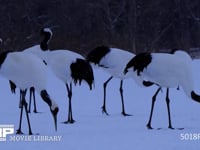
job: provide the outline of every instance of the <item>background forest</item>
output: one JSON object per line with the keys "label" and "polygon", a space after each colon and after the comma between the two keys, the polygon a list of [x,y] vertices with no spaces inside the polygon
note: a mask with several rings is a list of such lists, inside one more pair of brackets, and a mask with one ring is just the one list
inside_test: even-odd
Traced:
{"label": "background forest", "polygon": [[42,27],[51,27],[54,33],[53,38],[50,44],[50,49],[67,49],[76,51],[84,55],[97,46],[102,44],[127,50],[137,53],[143,51],[166,51],[175,48],[184,49],[190,52],[198,50],[200,46],[200,0],[140,0],[0,0],[0,36],[4,41],[0,49],[7,50],[22,50],[40,42],[40,31]]}

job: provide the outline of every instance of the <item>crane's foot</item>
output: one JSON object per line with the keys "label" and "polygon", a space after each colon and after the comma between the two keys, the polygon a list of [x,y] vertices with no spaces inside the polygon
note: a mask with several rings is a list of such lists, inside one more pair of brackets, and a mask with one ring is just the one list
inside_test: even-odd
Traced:
{"label": "crane's foot", "polygon": [[171,126],[170,126],[167,128],[174,130],[183,130],[185,128],[174,128]]}
{"label": "crane's foot", "polygon": [[174,128],[173,128],[170,124],[168,128],[172,130],[176,129]]}
{"label": "crane's foot", "polygon": [[40,113],[35,109],[33,112],[36,113]]}
{"label": "crane's foot", "polygon": [[105,106],[100,107],[102,108],[102,113],[107,115],[108,116],[110,115],[108,114]]}
{"label": "crane's foot", "polygon": [[18,129],[17,131],[16,129],[16,134],[25,134],[20,130],[22,129]]}
{"label": "crane's foot", "polygon": [[153,130],[151,129],[153,129],[150,123],[149,123],[146,125],[147,129]]}
{"label": "crane's foot", "polygon": [[72,120],[68,120],[62,123],[66,124],[74,124],[75,122],[75,120],[71,119]]}
{"label": "crane's foot", "polygon": [[124,116],[133,116],[130,114],[128,114],[123,111],[121,114]]}
{"label": "crane's foot", "polygon": [[33,135],[32,131],[29,131],[29,135]]}

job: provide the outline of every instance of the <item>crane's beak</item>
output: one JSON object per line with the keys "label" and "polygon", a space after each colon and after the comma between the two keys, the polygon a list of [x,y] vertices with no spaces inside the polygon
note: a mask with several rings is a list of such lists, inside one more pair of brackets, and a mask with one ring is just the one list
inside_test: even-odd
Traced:
{"label": "crane's beak", "polygon": [[54,116],[54,119],[55,131],[57,131],[57,116]]}
{"label": "crane's beak", "polygon": [[127,74],[128,70],[126,67],[124,70],[124,74]]}
{"label": "crane's beak", "polygon": [[92,85],[89,85],[90,90],[92,90]]}
{"label": "crane's beak", "polygon": [[51,110],[53,116],[55,128],[56,132],[57,130],[57,114],[59,110],[59,108],[57,107],[53,110]]}

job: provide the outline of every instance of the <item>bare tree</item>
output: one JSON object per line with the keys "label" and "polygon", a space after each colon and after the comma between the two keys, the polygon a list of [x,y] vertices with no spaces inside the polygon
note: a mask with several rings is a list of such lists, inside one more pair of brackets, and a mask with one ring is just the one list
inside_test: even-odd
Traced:
{"label": "bare tree", "polygon": [[132,51],[136,53],[143,51],[159,51],[162,49],[171,49],[173,48],[188,49],[192,47],[200,47],[200,9],[197,7],[200,5],[200,1],[196,0],[191,1],[187,0],[157,0],[159,1],[151,0],[84,0],[41,0],[21,0],[17,1],[7,0],[0,0],[0,36],[4,41],[2,49],[9,50],[22,50],[40,42],[40,35],[39,33],[42,27],[54,27],[53,30],[54,35],[50,45],[50,49],[70,49],[81,53],[85,55],[91,49],[99,45],[106,45],[120,48]]}

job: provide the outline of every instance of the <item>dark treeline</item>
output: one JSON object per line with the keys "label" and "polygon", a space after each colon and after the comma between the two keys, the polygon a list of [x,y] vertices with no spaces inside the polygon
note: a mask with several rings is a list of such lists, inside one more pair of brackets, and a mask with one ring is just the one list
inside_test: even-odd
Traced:
{"label": "dark treeline", "polygon": [[52,27],[54,35],[50,45],[50,49],[68,49],[77,51],[85,55],[90,50],[95,47],[102,44],[114,47],[125,49],[137,53],[143,51],[158,51],[176,48],[188,50],[192,48],[200,47],[200,0],[114,0],[0,0],[0,36],[4,41],[1,49],[10,50],[22,50],[33,45],[38,43],[41,39],[40,34],[40,29],[43,27]]}

